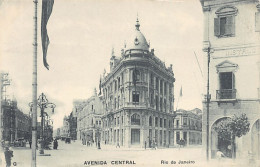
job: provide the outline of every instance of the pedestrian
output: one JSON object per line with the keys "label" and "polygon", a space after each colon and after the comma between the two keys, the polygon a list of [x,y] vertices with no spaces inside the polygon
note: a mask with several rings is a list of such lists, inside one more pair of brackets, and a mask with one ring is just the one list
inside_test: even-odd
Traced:
{"label": "pedestrian", "polygon": [[99,140],[98,143],[98,149],[101,149],[100,142]]}
{"label": "pedestrian", "polygon": [[32,142],[33,141],[29,140],[30,150],[31,148]]}
{"label": "pedestrian", "polygon": [[117,144],[116,148],[119,147],[120,148],[119,142],[117,142]]}
{"label": "pedestrian", "polygon": [[53,149],[57,149],[58,147],[58,142],[56,138],[53,143]]}
{"label": "pedestrian", "polygon": [[145,142],[145,150],[146,148],[146,140]]}
{"label": "pedestrian", "polygon": [[11,160],[13,156],[13,152],[10,148],[9,150],[9,147],[7,146],[4,153],[5,154],[6,166],[6,167],[10,167],[11,165]]}

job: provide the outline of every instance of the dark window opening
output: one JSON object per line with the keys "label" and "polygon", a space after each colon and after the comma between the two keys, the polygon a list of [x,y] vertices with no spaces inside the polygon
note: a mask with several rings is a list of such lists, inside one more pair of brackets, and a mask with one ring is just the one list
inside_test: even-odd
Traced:
{"label": "dark window opening", "polygon": [[140,125],[140,116],[137,114],[133,114],[131,117],[131,125]]}
{"label": "dark window opening", "polygon": [[139,92],[133,92],[133,102],[137,102],[138,104],[139,100]]}

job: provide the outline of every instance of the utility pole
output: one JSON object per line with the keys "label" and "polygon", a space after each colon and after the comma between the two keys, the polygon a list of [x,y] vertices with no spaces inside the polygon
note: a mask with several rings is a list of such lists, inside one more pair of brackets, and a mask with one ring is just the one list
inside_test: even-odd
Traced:
{"label": "utility pole", "polygon": [[208,47],[207,54],[208,61],[207,62],[207,100],[206,98],[207,102],[206,100],[207,104],[207,111],[206,118],[207,116],[206,121],[207,121],[206,124],[206,131],[207,135],[206,133],[207,137],[206,139],[207,143],[206,148],[207,162],[209,159],[209,105],[210,101],[209,86],[209,73],[210,57],[210,47]]}
{"label": "utility pole", "polygon": [[32,156],[31,167],[36,167],[36,154],[37,136],[37,6],[38,0],[34,0],[34,18],[33,16],[34,25],[33,44],[33,63],[32,82],[32,100],[33,104],[32,111]]}

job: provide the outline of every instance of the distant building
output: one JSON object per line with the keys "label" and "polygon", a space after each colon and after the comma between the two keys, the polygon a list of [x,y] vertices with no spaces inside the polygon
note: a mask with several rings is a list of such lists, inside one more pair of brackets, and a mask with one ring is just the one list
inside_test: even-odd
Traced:
{"label": "distant building", "polygon": [[3,140],[12,142],[17,139],[19,138],[23,138],[29,140],[31,137],[31,118],[27,115],[17,108],[17,102],[15,101],[2,101],[2,108],[3,116],[2,114],[3,128]]}
{"label": "distant building", "polygon": [[202,112],[200,109],[196,109],[189,111],[179,109],[176,113],[175,121],[174,125],[175,135],[174,143],[176,143],[176,144],[182,139],[185,141],[187,146],[192,145],[201,145],[202,143]]}
{"label": "distant building", "polygon": [[75,117],[73,113],[72,111],[68,117],[69,126],[70,136],[73,140],[76,140],[77,138],[77,117]]}
{"label": "distant building", "polygon": [[148,147],[155,143],[159,146],[164,147],[175,144],[173,142],[174,135],[173,128],[173,120],[174,116],[173,112],[173,108],[174,94],[173,96],[175,78],[171,66],[167,68],[164,63],[159,58],[155,56],[154,49],[149,50],[149,45],[140,30],[140,25],[138,19],[135,26],[135,31],[126,45],[119,57],[115,56],[113,50],[110,60],[110,73],[103,77],[101,85],[102,89],[104,114],[102,118],[103,125],[102,138],[102,142],[107,144],[124,146],[125,147],[144,147],[146,142],[147,147]]}
{"label": "distant building", "polygon": [[[205,52],[205,67],[207,67],[208,59],[208,51],[210,51],[209,78],[209,92],[211,96],[209,111],[209,154],[211,158],[215,158],[218,150],[222,152],[227,156],[232,157],[232,152],[230,148],[231,143],[229,139],[224,139],[219,137],[218,133],[214,130],[214,126],[218,124],[221,120],[225,120],[231,117],[235,114],[239,116],[243,113],[247,114],[250,124],[250,132],[244,136],[235,139],[236,145],[237,158],[243,158],[254,157],[260,161],[260,101],[260,23],[260,4],[258,0],[200,0],[202,6],[204,17],[204,45],[203,49]],[[206,101],[204,101],[203,112],[203,145],[206,150],[207,134],[206,128],[207,120],[206,118],[207,114]],[[208,73],[206,68],[204,74]]]}
{"label": "distant building", "polygon": [[64,116],[63,121],[63,125],[60,129],[60,134],[61,138],[65,138],[70,137],[70,131],[68,117],[66,116]]}
{"label": "distant building", "polygon": [[78,135],[80,140],[88,142],[95,142],[100,141],[101,125],[101,118],[103,111],[102,106],[102,102],[100,98],[95,91],[93,96],[90,97],[84,104],[84,105],[83,109],[79,110],[77,108],[77,129]]}

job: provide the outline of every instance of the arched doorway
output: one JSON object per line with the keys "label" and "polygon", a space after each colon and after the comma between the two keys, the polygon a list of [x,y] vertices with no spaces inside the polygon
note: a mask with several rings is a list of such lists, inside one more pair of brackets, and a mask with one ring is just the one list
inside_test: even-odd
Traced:
{"label": "arched doorway", "polygon": [[227,117],[223,117],[215,121],[211,128],[211,158],[216,158],[216,155],[217,151],[221,151],[226,157],[232,158],[231,141],[231,135],[228,135],[227,138],[221,138],[217,131],[215,129],[220,123],[224,121],[227,121],[232,118]]}
{"label": "arched doorway", "polygon": [[252,143],[251,141],[252,146],[251,149],[252,147],[252,152],[256,159],[260,160],[260,119],[259,119],[253,124],[252,129],[252,134],[251,139]]}

